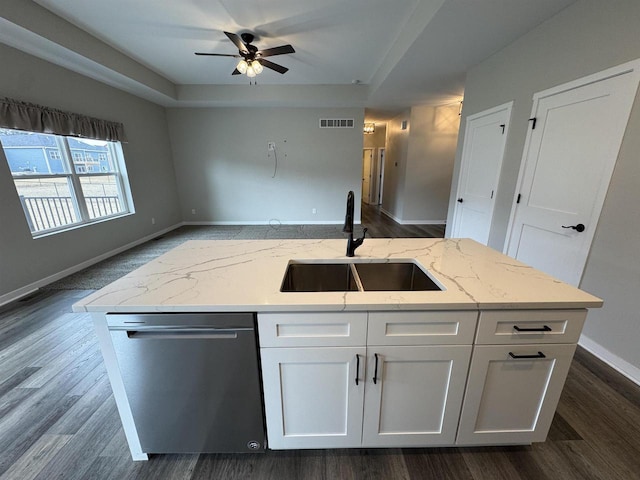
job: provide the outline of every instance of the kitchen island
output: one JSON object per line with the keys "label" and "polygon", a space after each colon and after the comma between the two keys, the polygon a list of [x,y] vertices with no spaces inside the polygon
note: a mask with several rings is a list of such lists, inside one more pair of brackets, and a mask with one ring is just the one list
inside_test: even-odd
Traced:
{"label": "kitchen island", "polygon": [[[345,240],[287,240],[189,241],[78,302],[73,310],[91,312],[126,435],[134,459],[148,458],[140,443],[106,321],[108,314],[156,313],[255,312],[258,330],[268,441],[269,448],[319,448],[441,446],[526,444],[545,440],[587,312],[602,305],[601,300],[469,239],[367,239],[352,260],[345,256]],[[379,262],[403,261],[416,262],[443,290],[280,292],[284,275],[290,261],[314,263]]]}

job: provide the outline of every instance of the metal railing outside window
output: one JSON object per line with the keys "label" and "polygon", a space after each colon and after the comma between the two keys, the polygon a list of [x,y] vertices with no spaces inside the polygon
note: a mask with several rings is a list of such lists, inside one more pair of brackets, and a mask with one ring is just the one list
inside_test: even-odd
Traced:
{"label": "metal railing outside window", "polygon": [[[119,142],[76,138],[6,129],[0,129],[0,139],[29,228],[34,237],[132,212],[132,205],[121,146]],[[77,150],[83,151],[80,157]]]}

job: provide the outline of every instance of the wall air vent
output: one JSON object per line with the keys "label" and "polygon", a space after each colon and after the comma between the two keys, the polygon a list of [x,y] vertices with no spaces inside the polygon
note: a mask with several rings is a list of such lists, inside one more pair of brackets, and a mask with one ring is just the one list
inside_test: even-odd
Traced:
{"label": "wall air vent", "polygon": [[354,128],[354,119],[319,119],[319,128]]}

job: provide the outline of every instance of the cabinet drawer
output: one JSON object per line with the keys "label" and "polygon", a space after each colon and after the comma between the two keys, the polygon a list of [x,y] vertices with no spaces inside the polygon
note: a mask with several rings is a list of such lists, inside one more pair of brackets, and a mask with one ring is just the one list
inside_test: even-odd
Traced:
{"label": "cabinet drawer", "polygon": [[586,317],[587,311],[583,309],[577,310],[518,310],[482,311],[480,314],[476,344],[513,344],[536,343],[577,343]]}
{"label": "cabinet drawer", "polygon": [[477,322],[477,311],[452,311],[448,312],[424,311],[417,312],[369,312],[369,320],[367,340],[367,345],[408,345],[459,344],[472,344]]}
{"label": "cabinet drawer", "polygon": [[366,342],[367,320],[367,312],[316,313],[303,312],[301,313],[270,313],[258,314],[258,324],[260,347],[314,346],[364,346]]}

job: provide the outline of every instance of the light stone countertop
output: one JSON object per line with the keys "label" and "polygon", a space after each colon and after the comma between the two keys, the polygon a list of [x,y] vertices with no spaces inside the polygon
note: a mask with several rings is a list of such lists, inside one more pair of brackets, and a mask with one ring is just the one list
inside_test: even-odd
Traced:
{"label": "light stone countertop", "polygon": [[289,260],[305,260],[335,262],[351,261],[345,256],[346,240],[207,240],[188,241],[73,305],[73,311],[104,312],[194,312],[247,311],[251,312],[395,310],[516,309],[584,308],[601,307],[602,300],[469,239],[397,239],[366,239],[352,260],[362,262],[384,259],[414,259],[444,287],[445,291],[399,292],[354,292],[280,293],[280,286]]}

